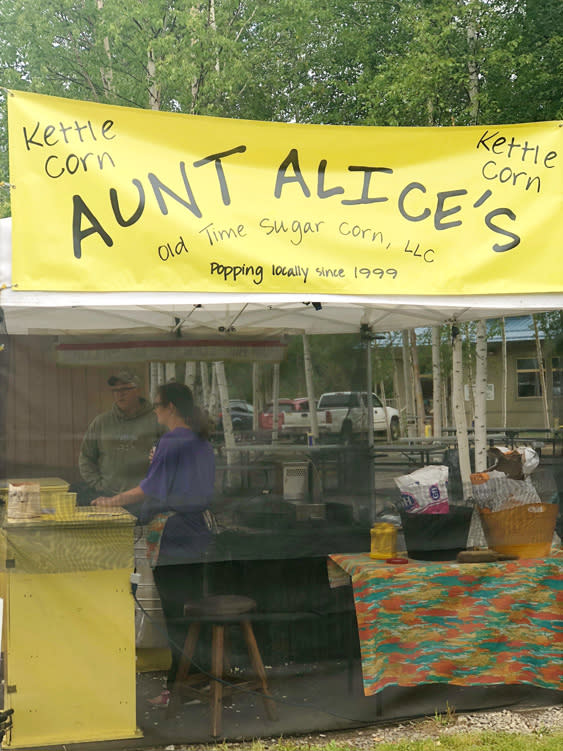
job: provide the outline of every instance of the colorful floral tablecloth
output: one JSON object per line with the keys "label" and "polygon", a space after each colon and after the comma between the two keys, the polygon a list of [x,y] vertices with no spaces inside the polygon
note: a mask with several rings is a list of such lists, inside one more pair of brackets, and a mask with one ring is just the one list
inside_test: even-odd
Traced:
{"label": "colorful floral tablecloth", "polygon": [[563,557],[559,555],[544,559],[469,564],[412,562],[406,565],[392,565],[371,559],[367,554],[331,554],[328,565],[329,580],[332,587],[352,582],[359,633],[365,695],[373,695],[388,686],[413,686],[425,683],[449,683],[462,686],[505,684],[531,684],[550,689],[563,689]]}

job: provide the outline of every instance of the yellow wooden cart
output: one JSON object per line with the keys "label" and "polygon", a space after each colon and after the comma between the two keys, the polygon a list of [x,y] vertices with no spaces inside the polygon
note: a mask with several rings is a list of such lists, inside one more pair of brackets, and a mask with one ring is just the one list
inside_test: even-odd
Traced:
{"label": "yellow wooden cart", "polygon": [[72,519],[56,522],[50,515],[28,520],[10,521],[4,517],[0,531],[0,584],[5,605],[3,634],[4,670],[4,709],[14,709],[12,730],[4,740],[4,747],[13,748],[130,738],[140,735],[136,723],[134,600],[131,593],[130,579],[134,564],[133,541],[134,517],[123,511],[88,509],[76,509]]}

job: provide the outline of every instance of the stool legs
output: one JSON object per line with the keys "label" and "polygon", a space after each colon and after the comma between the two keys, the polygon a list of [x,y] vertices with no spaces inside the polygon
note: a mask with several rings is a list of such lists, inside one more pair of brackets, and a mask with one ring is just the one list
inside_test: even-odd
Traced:
{"label": "stool legs", "polygon": [[241,620],[240,624],[247,646],[252,666],[259,679],[264,697],[264,706],[270,720],[277,720],[277,715],[275,703],[271,698],[267,682],[266,674],[260,652],[258,648],[253,629],[249,620]]}
{"label": "stool legs", "polygon": [[185,681],[188,675],[191,664],[199,636],[201,626],[200,622],[193,622],[190,626],[186,638],[183,651],[178,668],[174,684],[174,688],[178,685]]}
{"label": "stool legs", "polygon": [[212,625],[212,657],[211,674],[213,677],[210,688],[211,706],[211,734],[214,738],[221,734],[222,725],[223,671],[224,647],[224,635],[225,627],[222,625]]}
{"label": "stool legs", "polygon": [[[216,738],[222,734],[222,708],[224,675],[229,670],[228,639],[224,624],[212,623],[211,669],[211,680],[207,697],[210,701],[211,717],[211,735]],[[264,707],[269,719],[276,720],[277,716],[275,703],[269,691],[266,673],[250,620],[239,620],[238,624],[242,631],[246,644],[252,667],[258,679],[259,687],[263,695]],[[190,625],[186,639],[174,686],[174,693],[178,690],[182,691],[182,684],[188,680],[188,676],[201,628],[201,622],[195,621]],[[201,690],[192,689],[194,693],[202,695]]]}

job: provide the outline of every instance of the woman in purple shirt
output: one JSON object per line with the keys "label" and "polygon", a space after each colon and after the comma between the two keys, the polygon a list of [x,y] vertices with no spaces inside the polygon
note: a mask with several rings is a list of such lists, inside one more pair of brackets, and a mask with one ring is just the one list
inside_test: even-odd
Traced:
{"label": "woman in purple shirt", "polygon": [[[193,597],[201,582],[201,569],[193,564],[202,561],[202,556],[210,543],[212,535],[205,518],[214,492],[215,462],[213,449],[208,440],[208,423],[202,412],[195,406],[191,390],[183,384],[169,383],[160,386],[154,404],[158,422],[168,428],[156,447],[147,475],[137,487],[111,497],[101,497],[94,500],[93,505],[104,507],[125,506],[142,502],[138,523],[148,525],[147,540],[148,554],[154,569],[154,578],[159,594],[171,644],[173,660],[168,676],[169,685],[174,681],[185,633],[173,625],[173,620],[182,616],[184,603]],[[151,701],[165,707],[168,703],[169,693],[165,690],[161,696]]]}

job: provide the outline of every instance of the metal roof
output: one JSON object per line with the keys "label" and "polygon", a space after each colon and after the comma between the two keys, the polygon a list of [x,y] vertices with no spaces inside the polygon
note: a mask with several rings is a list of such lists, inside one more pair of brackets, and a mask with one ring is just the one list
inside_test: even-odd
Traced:
{"label": "metal roof", "polygon": [[[505,333],[507,342],[527,341],[535,339],[533,320],[531,315],[522,315],[524,316],[505,317]],[[487,322],[489,333],[488,342],[499,342],[503,339],[500,330],[501,319],[494,319]],[[539,338],[544,339],[544,333],[538,324]]]}

